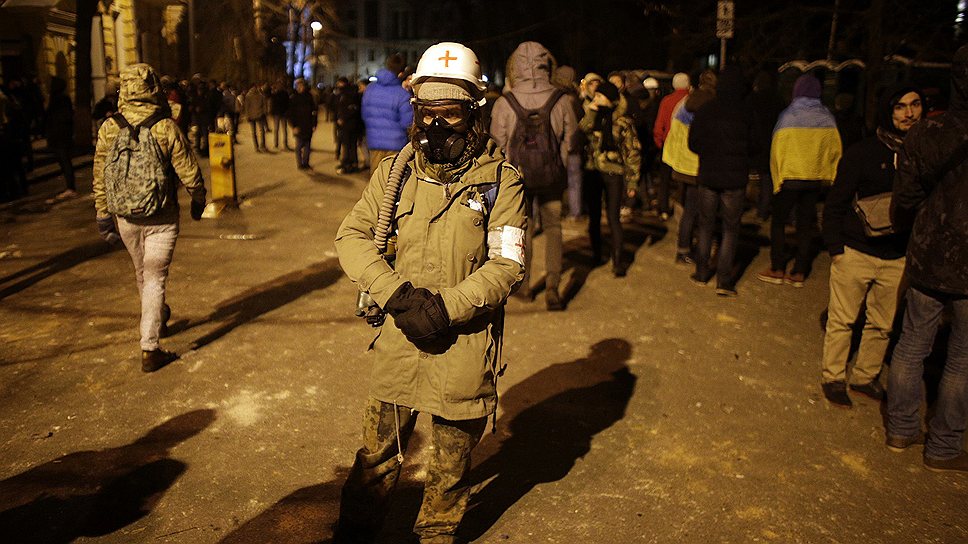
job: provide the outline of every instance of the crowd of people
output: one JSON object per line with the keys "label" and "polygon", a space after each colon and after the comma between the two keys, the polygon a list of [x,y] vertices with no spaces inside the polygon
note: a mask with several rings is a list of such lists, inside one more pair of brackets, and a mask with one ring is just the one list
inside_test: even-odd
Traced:
{"label": "crowd of people", "polygon": [[[429,48],[411,76],[398,56],[391,56],[370,85],[340,79],[330,93],[316,95],[306,82],[254,84],[245,92],[197,76],[180,84],[139,63],[122,70],[120,89],[97,104],[98,136],[93,170],[98,230],[109,243],[123,240],[131,255],[142,300],[141,341],[143,371],[152,373],[178,356],[159,347],[171,311],[165,305],[165,279],[178,232],[178,207],[172,180],[157,178],[156,201],[134,199],[125,176],[171,170],[190,195],[192,219],[199,219],[207,197],[195,155],[207,155],[206,134],[216,130],[235,134],[244,118],[256,152],[267,152],[268,132],[276,149],[290,149],[288,131],[291,127],[298,168],[306,169],[320,104],[332,113],[340,175],[368,168],[372,175],[363,195],[341,224],[335,241],[343,270],[372,301],[365,314],[374,327],[390,323],[372,342],[374,383],[366,410],[364,440],[343,492],[337,541],[356,542],[377,534],[417,413],[432,413],[435,453],[415,530],[425,542],[450,542],[467,505],[469,454],[495,410],[506,299],[514,292],[530,303],[543,288],[548,311],[562,311],[562,223],[585,221],[594,265],[609,262],[617,279],[629,272],[622,223],[642,209],[661,223],[679,215],[674,262],[690,268],[690,280],[702,286],[715,279],[716,295],[735,298],[740,271],[736,261],[742,217],[749,207],[770,227],[770,265],[755,276],[768,284],[802,287],[810,274],[818,238],[830,254],[830,292],[819,384],[824,396],[833,406],[852,407],[851,392],[886,401],[886,446],[897,452],[923,442],[925,467],[968,473],[963,441],[968,412],[968,174],[966,135],[968,129],[968,47],[953,58],[951,109],[929,118],[923,90],[907,81],[881,90],[874,130],[845,146],[844,126],[823,103],[823,83],[809,72],[795,80],[789,103],[782,101],[774,77],[761,72],[751,86],[740,66],[673,75],[668,95],[657,77],[632,80],[634,72],[588,73],[581,79],[538,42],[521,42],[508,60],[504,92],[490,96],[474,51],[449,41]],[[921,423],[923,366],[946,308],[951,312],[951,333],[936,406],[925,435]],[[46,130],[49,146],[63,163],[70,105],[52,88]],[[138,167],[115,171],[120,141],[137,140],[137,127],[146,127],[161,155],[125,159]],[[540,228],[544,240],[545,284],[532,285],[533,245]],[[849,364],[851,340],[859,321],[864,325],[855,363]],[[788,252],[786,230],[793,219],[797,250]],[[886,390],[882,373],[886,358],[892,361]],[[366,153],[362,168],[357,152],[364,137]],[[602,209],[610,237],[602,236]],[[64,165],[69,191],[74,179]],[[14,119],[19,131],[31,123]],[[816,221],[823,200],[822,228]],[[671,205],[677,186],[679,206]]]}

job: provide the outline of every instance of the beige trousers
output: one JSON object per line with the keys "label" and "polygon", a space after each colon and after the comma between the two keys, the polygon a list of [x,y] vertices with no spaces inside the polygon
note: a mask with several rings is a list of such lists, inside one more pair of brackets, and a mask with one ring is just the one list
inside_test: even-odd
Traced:
{"label": "beige trousers", "polygon": [[866,299],[866,319],[850,382],[857,385],[869,383],[878,377],[888,345],[898,299],[898,291],[904,269],[905,259],[884,260],[845,246],[843,257],[831,265],[830,276],[830,297],[822,363],[822,382],[846,381],[846,371],[852,335],[851,325],[855,322],[862,306]]}

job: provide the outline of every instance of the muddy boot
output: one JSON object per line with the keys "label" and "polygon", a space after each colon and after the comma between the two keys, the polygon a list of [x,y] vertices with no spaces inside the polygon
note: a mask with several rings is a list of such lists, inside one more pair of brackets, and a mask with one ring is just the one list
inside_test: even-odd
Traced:
{"label": "muddy boot", "polygon": [[165,366],[178,358],[177,354],[159,348],[151,351],[142,351],[142,371],[146,373],[154,372]]}

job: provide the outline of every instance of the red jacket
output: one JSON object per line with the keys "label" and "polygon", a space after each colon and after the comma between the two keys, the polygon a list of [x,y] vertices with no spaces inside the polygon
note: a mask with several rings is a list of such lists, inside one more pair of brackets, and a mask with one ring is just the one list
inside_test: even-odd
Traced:
{"label": "red jacket", "polygon": [[689,92],[688,89],[677,90],[663,98],[660,103],[658,115],[654,124],[653,135],[654,141],[656,148],[661,149],[668,134],[671,127],[671,117],[675,108],[681,100],[688,96]]}

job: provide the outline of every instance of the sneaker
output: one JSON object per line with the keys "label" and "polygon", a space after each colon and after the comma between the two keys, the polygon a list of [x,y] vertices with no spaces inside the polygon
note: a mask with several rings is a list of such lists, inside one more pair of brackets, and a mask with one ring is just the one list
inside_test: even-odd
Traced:
{"label": "sneaker", "polygon": [[780,270],[776,270],[769,268],[756,274],[757,279],[764,282],[777,285],[782,285],[784,281],[784,271]]}
{"label": "sneaker", "polygon": [[822,390],[825,397],[830,403],[836,406],[846,408],[852,408],[852,402],[847,393],[847,386],[845,382],[841,381],[835,381],[831,382],[822,383]]}
{"label": "sneaker", "polygon": [[55,196],[56,200],[65,200],[77,197],[79,195],[75,190],[68,189]]}
{"label": "sneaker", "polygon": [[968,452],[963,451],[958,455],[949,459],[934,459],[926,456],[923,458],[925,467],[929,470],[937,472],[963,472],[968,473]]}
{"label": "sneaker", "polygon": [[734,287],[727,286],[716,287],[716,294],[721,297],[727,297],[731,298],[739,295]]}
{"label": "sneaker", "polygon": [[546,291],[546,306],[548,311],[563,311],[564,307],[556,287],[548,287]]}
{"label": "sneaker", "polygon": [[142,351],[142,371],[146,373],[154,372],[165,366],[178,358],[177,354],[160,349],[150,350],[152,351]]}
{"label": "sneaker", "polygon": [[688,253],[677,253],[675,259],[675,264],[690,266],[694,266],[695,262]]}
{"label": "sneaker", "polygon": [[886,396],[885,390],[878,380],[875,379],[866,384],[850,384],[850,390],[860,393],[876,401],[883,401]]}
{"label": "sneaker", "polygon": [[796,288],[802,288],[804,284],[805,276],[803,273],[792,273],[783,277],[783,283],[790,285]]}
{"label": "sneaker", "polygon": [[888,434],[886,437],[886,445],[888,449],[894,452],[901,453],[910,446],[924,443],[924,433],[919,433],[912,437],[906,437]]}

